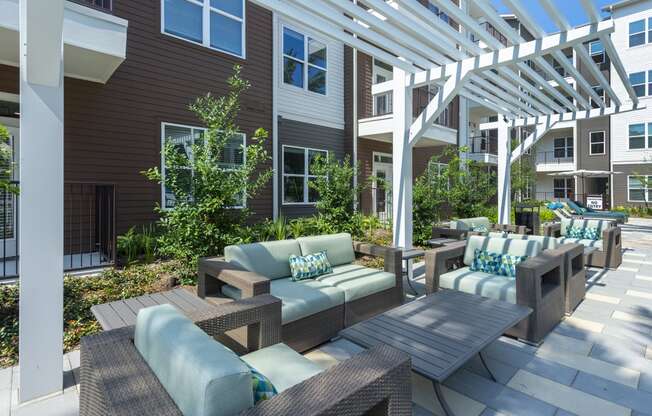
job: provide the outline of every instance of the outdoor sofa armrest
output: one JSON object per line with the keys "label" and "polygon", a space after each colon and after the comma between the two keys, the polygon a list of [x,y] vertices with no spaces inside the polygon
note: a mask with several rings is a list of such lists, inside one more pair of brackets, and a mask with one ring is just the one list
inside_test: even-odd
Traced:
{"label": "outdoor sofa armrest", "polygon": [[204,298],[208,295],[220,293],[222,285],[227,284],[235,287],[241,290],[242,298],[247,298],[268,293],[270,293],[270,279],[257,273],[248,271],[217,257],[211,258],[203,258],[199,259],[197,293],[200,298]]}
{"label": "outdoor sofa armrest", "polygon": [[559,223],[547,223],[543,225],[544,236],[553,237],[560,237],[561,235],[561,224]]}
{"label": "outdoor sofa armrest", "polygon": [[563,287],[564,283],[563,278],[563,267],[564,253],[558,249],[547,250],[534,257],[531,257],[516,266],[516,293],[517,303],[523,305],[528,306],[536,310],[549,292],[558,287]]}
{"label": "outdoor sofa armrest", "polygon": [[376,257],[383,257],[384,261],[384,270],[395,275],[397,287],[402,288],[403,279],[402,276],[402,250],[398,248],[384,246],[354,241],[353,244],[354,250],[356,254],[368,255]]}
{"label": "outdoor sofa armrest", "polygon": [[[82,337],[80,350],[80,416],[110,415],[115,416],[174,415],[183,416],[179,410],[135,347],[134,340],[135,326],[129,326]],[[256,327],[259,335],[256,346],[252,345],[253,349],[263,348],[281,342],[281,301],[269,294],[208,308],[187,314],[207,335],[216,336],[228,330],[243,326]]]}
{"label": "outdoor sofa armrest", "polygon": [[462,240],[466,239],[467,235],[469,231],[467,230],[460,230],[444,227],[433,226],[432,231],[432,238],[448,238]]}
{"label": "outdoor sofa armrest", "polygon": [[408,355],[388,346],[374,347],[350,358],[259,404],[243,412],[242,416],[327,416],[344,415],[353,416],[362,415],[405,416],[412,415],[411,382],[411,361]]}
{"label": "outdoor sofa armrest", "polygon": [[603,237],[603,245],[602,250],[605,256],[605,260],[604,267],[614,269],[618,267],[622,262],[622,241],[621,228],[615,224],[606,228],[603,232],[602,239]]}
{"label": "outdoor sofa armrest", "polygon": [[462,241],[426,251],[425,256],[425,261],[426,265],[425,272],[425,287],[427,295],[439,291],[439,279],[441,275],[447,273],[455,264],[459,265],[463,259],[466,248],[466,241]]}

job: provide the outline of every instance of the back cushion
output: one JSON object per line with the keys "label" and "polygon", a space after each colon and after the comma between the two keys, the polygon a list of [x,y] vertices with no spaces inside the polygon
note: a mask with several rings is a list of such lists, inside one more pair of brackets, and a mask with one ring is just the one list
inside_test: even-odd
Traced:
{"label": "back cushion", "polygon": [[491,253],[504,254],[508,254],[516,256],[522,256],[526,255],[530,257],[537,256],[542,250],[541,243],[536,241],[522,240],[503,238],[495,238],[480,236],[471,236],[467,241],[464,257],[464,264],[468,266],[472,264],[475,254],[475,249],[484,250]]}
{"label": "back cushion", "polygon": [[478,217],[474,218],[459,219],[451,222],[451,228],[459,230],[471,230],[474,228],[481,226],[489,230],[491,229],[491,223],[487,217]]}
{"label": "back cushion", "polygon": [[225,260],[241,267],[249,271],[254,272],[272,279],[285,278],[291,275],[289,263],[290,255],[301,256],[301,249],[297,240],[281,240],[267,242],[239,245],[225,246],[224,253]]}
{"label": "back cushion", "polygon": [[213,339],[169,304],[140,309],[137,318],[134,343],[137,349],[184,416],[212,416],[237,414],[253,406],[252,376],[248,367],[236,354]]}
{"label": "back cushion", "polygon": [[[558,241],[554,237],[550,237],[535,235],[511,234],[506,234],[505,238],[518,240],[522,240],[535,241],[540,243],[543,250],[556,249],[559,245]],[[489,236],[492,237],[491,233]]]}
{"label": "back cushion", "polygon": [[297,239],[303,255],[312,254],[321,251],[326,251],[326,255],[332,266],[352,263],[355,259],[355,254],[353,248],[353,244],[351,235],[347,233],[334,234],[319,236],[301,237]]}
{"label": "back cushion", "polygon": [[568,229],[572,227],[589,228],[598,228],[599,239],[602,239],[602,234],[604,230],[611,226],[615,222],[610,220],[590,219],[561,219],[561,229],[560,231],[562,236],[567,236]]}

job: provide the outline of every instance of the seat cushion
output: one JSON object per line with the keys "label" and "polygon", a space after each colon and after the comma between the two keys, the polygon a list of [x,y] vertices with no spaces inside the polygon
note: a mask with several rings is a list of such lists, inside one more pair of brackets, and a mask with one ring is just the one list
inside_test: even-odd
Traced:
{"label": "seat cushion", "polygon": [[252,376],[248,367],[236,354],[216,341],[205,333],[190,320],[170,305],[160,305],[139,310],[137,318],[134,343],[139,352],[182,413],[187,416],[224,415],[238,414],[242,411],[253,406]]}
{"label": "seat cushion", "polygon": [[241,359],[269,379],[279,393],[309,378],[322,372],[323,368],[314,362],[306,358],[289,347],[284,344],[280,343],[253,352],[242,356]]}
{"label": "seat cushion", "polygon": [[586,219],[565,219],[567,218],[561,220],[561,226],[560,235],[566,237],[570,237],[568,234],[570,228],[574,227],[587,228],[597,228],[600,237],[604,231],[613,224],[613,220]]}
{"label": "seat cushion", "polygon": [[602,250],[603,244],[603,240],[599,240],[581,239],[574,238],[558,237],[557,240],[559,244],[569,244],[571,243],[582,244],[587,247],[595,247]]}
{"label": "seat cushion", "polygon": [[289,259],[291,255],[301,256],[301,249],[297,240],[282,240],[239,245],[225,246],[224,253],[225,260],[249,271],[254,272],[272,279],[285,278],[291,275],[289,263]]}
{"label": "seat cushion", "polygon": [[541,243],[535,241],[500,238],[495,238],[480,236],[470,236],[467,241],[464,257],[464,264],[470,267],[475,257],[475,249],[479,249],[498,254],[507,254],[515,256],[524,256],[533,257],[539,254],[542,250]]}
{"label": "seat cushion", "polygon": [[[270,285],[270,294],[282,300],[282,323],[286,324],[319,312],[344,304],[345,298],[344,291],[341,289],[320,281],[311,279],[299,281],[294,281],[290,278],[273,280]],[[221,290],[224,295],[235,300],[241,299],[241,290],[229,285],[223,285]]]}
{"label": "seat cushion", "polygon": [[505,276],[501,276],[477,271],[471,271],[468,267],[465,267],[446,273],[440,276],[439,284],[441,288],[456,290],[467,293],[474,294],[493,299],[500,300],[512,303],[516,303],[516,279]]}
{"label": "seat cushion", "polygon": [[450,228],[454,229],[467,231],[476,229],[477,228],[483,228],[487,231],[491,230],[491,223],[487,217],[478,217],[474,218],[468,218],[458,219],[450,222]]}
{"label": "seat cushion", "polygon": [[353,244],[351,235],[347,233],[342,233],[338,234],[324,235],[319,236],[301,237],[297,239],[300,246],[301,252],[304,255],[325,251],[331,265],[335,266],[352,263],[355,259],[355,254],[353,248]]}
{"label": "seat cushion", "polygon": [[394,274],[353,264],[348,264],[334,267],[332,274],[323,275],[315,278],[320,282],[339,289],[343,291],[345,295],[345,301],[349,302],[392,288],[396,286],[396,277]]}

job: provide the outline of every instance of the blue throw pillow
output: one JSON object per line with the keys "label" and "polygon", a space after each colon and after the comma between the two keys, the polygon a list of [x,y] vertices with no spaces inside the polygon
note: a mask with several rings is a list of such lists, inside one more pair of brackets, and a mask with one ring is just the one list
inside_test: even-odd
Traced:
{"label": "blue throw pillow", "polygon": [[500,258],[500,266],[497,274],[509,277],[516,277],[516,266],[520,263],[526,260],[529,257],[526,255],[521,256],[515,255],[503,254]]}
{"label": "blue throw pillow", "polygon": [[249,368],[251,372],[252,378],[252,384],[254,400],[254,405],[262,401],[267,400],[277,395],[278,393],[275,387],[268,378],[246,363]]}
{"label": "blue throw pillow", "polygon": [[485,225],[479,225],[472,228],[472,231],[480,233],[488,233],[488,231],[489,231]]}
{"label": "blue throw pillow", "polygon": [[491,274],[496,274],[500,266],[500,259],[501,255],[496,253],[492,253],[485,250],[475,249],[473,262],[470,266],[470,271],[479,271]]}
{"label": "blue throw pillow", "polygon": [[584,239],[593,240],[595,241],[600,239],[600,234],[597,228],[593,227],[589,228],[585,228],[583,235]]}
{"label": "blue throw pillow", "polygon": [[575,226],[571,227],[569,227],[566,232],[566,237],[571,238],[582,239],[586,238],[584,236],[584,228]]}
{"label": "blue throw pillow", "polygon": [[319,252],[302,256],[291,255],[289,259],[289,263],[293,281],[297,281],[314,278],[321,275],[331,273],[332,271],[332,267],[326,255],[326,251],[321,251]]}

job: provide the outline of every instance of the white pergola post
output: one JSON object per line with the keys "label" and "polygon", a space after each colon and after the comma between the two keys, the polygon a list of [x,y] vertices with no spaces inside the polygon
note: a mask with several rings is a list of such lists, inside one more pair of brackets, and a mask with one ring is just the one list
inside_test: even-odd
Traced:
{"label": "white pergola post", "polygon": [[393,134],[393,177],[392,182],[393,238],[393,245],[400,247],[411,248],[413,241],[412,204],[412,151],[409,137],[409,133],[412,122],[412,89],[406,86],[407,73],[398,67],[394,67],[393,76],[393,115],[394,119]]}
{"label": "white pergola post", "polygon": [[24,402],[61,391],[63,383],[63,116],[63,0],[20,0],[20,131],[21,139],[19,164],[20,168],[19,262],[20,288],[19,325],[20,401]]}
{"label": "white pergola post", "polygon": [[511,204],[511,144],[509,130],[509,126],[502,114],[498,114],[498,140],[497,169],[498,191],[497,197],[498,203],[498,224],[510,224]]}

